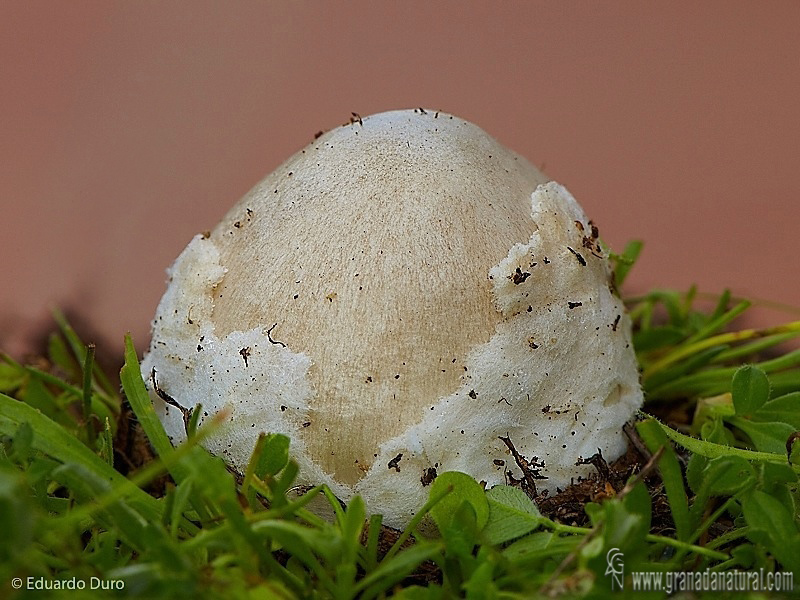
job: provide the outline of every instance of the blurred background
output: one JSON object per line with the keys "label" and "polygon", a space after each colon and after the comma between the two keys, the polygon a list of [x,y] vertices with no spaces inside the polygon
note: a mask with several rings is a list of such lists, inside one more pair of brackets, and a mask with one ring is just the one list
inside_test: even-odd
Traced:
{"label": "blurred background", "polygon": [[94,340],[121,357],[123,333],[131,331],[140,351],[149,343],[149,323],[166,283],[164,271],[195,233],[212,228],[229,207],[271,170],[313,139],[315,133],[345,123],[351,114],[421,106],[444,110],[471,120],[567,186],[599,226],[602,239],[619,251],[632,237],[645,240],[644,252],[626,287],[629,294],[658,286],[718,293],[728,286],[735,294],[764,300],[752,319],[766,325],[798,317],[770,303],[800,306],[800,256],[796,239],[800,209],[800,2],[774,0],[768,3],[729,1],[656,3],[508,2],[256,2],[252,1],[114,2],[107,1],[33,2],[1,0],[0,13],[0,348],[18,355],[32,349],[40,335],[52,327],[50,307],[58,306],[89,327]]}

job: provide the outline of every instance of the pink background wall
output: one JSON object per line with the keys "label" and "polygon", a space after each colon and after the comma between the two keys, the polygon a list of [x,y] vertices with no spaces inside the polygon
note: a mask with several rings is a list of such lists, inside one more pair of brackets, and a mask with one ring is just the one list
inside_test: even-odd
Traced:
{"label": "pink background wall", "polygon": [[[620,249],[629,238],[644,237],[647,247],[627,289],[635,291],[654,286],[685,288],[695,282],[707,293],[730,287],[737,293],[800,306],[797,229],[800,212],[800,41],[800,2],[704,2],[642,3],[504,2],[118,2],[77,0],[72,2],[1,2],[0,16],[0,346],[17,354],[30,346],[31,336],[48,323],[50,305],[79,309],[118,353],[124,331],[131,330],[140,348],[147,346],[150,319],[164,288],[164,271],[194,233],[211,228],[233,202],[316,133],[346,121],[353,110],[364,115],[393,108],[425,106],[443,109],[472,120],[569,187],[611,245]],[[792,315],[763,313],[759,318],[773,323]]]}

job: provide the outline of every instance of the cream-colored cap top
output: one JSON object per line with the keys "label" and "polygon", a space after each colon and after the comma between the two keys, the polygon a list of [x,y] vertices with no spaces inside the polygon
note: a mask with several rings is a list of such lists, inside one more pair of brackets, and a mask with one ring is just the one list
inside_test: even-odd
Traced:
{"label": "cream-colored cap top", "polygon": [[408,110],[374,115],[330,131],[299,152],[259,184],[231,210],[210,235],[228,271],[215,290],[214,320],[217,335],[277,323],[270,335],[312,359],[311,379],[316,392],[303,436],[310,451],[327,471],[350,484],[355,483],[371,464],[380,444],[418,422],[438,398],[456,391],[464,374],[466,352],[489,339],[502,315],[494,308],[488,271],[503,258],[514,243],[527,240],[533,228],[530,193],[548,179],[523,158],[505,148],[473,124],[444,113]]}

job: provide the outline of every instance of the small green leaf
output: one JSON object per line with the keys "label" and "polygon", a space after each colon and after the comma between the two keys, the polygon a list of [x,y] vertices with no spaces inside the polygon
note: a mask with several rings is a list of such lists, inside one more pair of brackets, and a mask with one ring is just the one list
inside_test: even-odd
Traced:
{"label": "small green leaf", "polygon": [[735,456],[722,456],[709,461],[702,473],[700,489],[697,495],[706,496],[730,496],[735,494],[750,485],[755,479],[755,471],[751,464],[742,458]]}
{"label": "small green leaf", "polygon": [[[649,531],[651,516],[648,492],[642,483],[638,483],[634,488],[622,501],[614,499],[602,503],[604,526],[602,532],[605,548],[618,548],[632,557],[639,557],[639,552],[644,544],[644,538]],[[639,512],[645,502],[647,503],[645,512]],[[638,498],[631,498],[635,491]]]}
{"label": "small green leaf", "polygon": [[455,513],[463,503],[467,503],[474,511],[476,524],[478,531],[484,528],[489,519],[489,505],[484,490],[473,478],[464,473],[452,471],[440,474],[431,485],[430,495],[432,496],[447,488],[452,487],[452,492],[448,494],[431,509],[431,515],[442,533],[449,528],[453,522]]}
{"label": "small green leaf", "polygon": [[354,548],[359,544],[360,536],[366,521],[366,510],[364,502],[361,496],[356,495],[350,501],[344,514],[344,518],[341,524],[342,537],[344,541]]}
{"label": "small green leaf", "polygon": [[262,479],[266,476],[275,476],[286,466],[289,460],[289,449],[290,441],[288,437],[282,434],[265,434],[264,444],[255,470],[255,474]]}
{"label": "small green leaf", "polygon": [[[400,587],[393,593],[392,597],[396,600],[441,600],[445,597],[445,593],[442,587],[435,585],[422,586],[416,585],[405,587]],[[377,594],[373,593],[367,597],[373,597]]]}
{"label": "small green leaf", "polygon": [[790,424],[796,429],[800,430],[800,392],[792,392],[773,399],[768,401],[755,412],[752,417],[754,421],[765,422],[780,422]]}
{"label": "small green leaf", "polygon": [[598,536],[593,539],[583,546],[580,552],[580,555],[583,560],[592,560],[604,553],[604,541],[602,537]]}
{"label": "small green leaf", "polygon": [[0,363],[0,392],[4,392],[7,393],[18,388],[24,380],[25,374],[25,370],[15,365],[4,363]]}
{"label": "small green leaf", "polygon": [[26,461],[30,457],[33,443],[33,430],[31,426],[27,421],[20,424],[12,438],[12,458],[21,463]]}
{"label": "small green leaf", "polygon": [[692,453],[689,458],[686,468],[686,479],[689,486],[693,492],[697,493],[700,489],[702,485],[705,470],[709,461],[707,458],[696,453]]}
{"label": "small green leaf", "polygon": [[752,567],[755,561],[755,547],[751,544],[743,544],[734,548],[730,552],[731,556],[736,560],[739,566],[748,569]]}
{"label": "small green leaf", "polygon": [[700,430],[701,438],[708,442],[729,446],[735,441],[731,431],[725,426],[723,420],[717,417],[714,417],[703,423]]}
{"label": "small green leaf", "polygon": [[[641,539],[649,532],[652,515],[652,502],[647,487],[641,482],[635,484],[629,493],[622,498],[622,503],[626,510],[631,514],[642,520],[641,529]],[[608,524],[611,525],[611,520]]]}
{"label": "small green leaf", "polygon": [[280,473],[280,475],[269,482],[269,487],[272,494],[272,499],[273,503],[280,504],[284,503],[286,500],[284,496],[294,482],[299,472],[299,467],[295,461],[289,461]]}
{"label": "small green leaf", "polygon": [[738,417],[731,417],[728,420],[732,425],[745,432],[752,441],[757,451],[779,454],[785,452],[786,445],[786,441],[791,434],[795,431],[794,427],[785,423],[759,423]]}
{"label": "small green leaf", "polygon": [[744,498],[742,503],[743,513],[751,529],[748,533],[749,538],[768,547],[785,569],[796,572],[800,571],[800,554],[797,550],[800,546],[800,533],[791,513],[781,502],[769,495],[759,490],[755,490]]}
{"label": "small green leaf", "polygon": [[484,540],[490,544],[500,544],[529,533],[540,526],[542,518],[538,508],[528,496],[518,488],[500,485],[492,488],[486,494],[489,506],[489,518],[484,531]]}
{"label": "small green leaf", "polygon": [[591,522],[592,526],[596,526],[602,522],[603,516],[603,512],[602,505],[596,502],[587,502],[584,506],[584,510]]}
{"label": "small green leaf", "polygon": [[640,240],[633,240],[628,243],[623,251],[620,255],[613,254],[612,259],[614,263],[614,280],[617,287],[621,287],[626,279],[628,274],[635,263],[643,247],[643,242]]}
{"label": "small green leaf", "polygon": [[493,580],[493,575],[494,565],[490,562],[486,561],[480,563],[466,582],[462,586],[466,593],[467,600],[481,600],[493,598],[497,598],[498,594],[498,590],[497,586]]}
{"label": "small green leaf", "polygon": [[757,489],[767,494],[780,501],[793,514],[797,514],[797,500],[795,500],[795,492],[798,482],[798,475],[788,463],[784,464],[763,463],[760,467],[758,475],[759,485]]}
{"label": "small green leaf", "polygon": [[534,564],[542,560],[552,560],[558,563],[578,546],[584,538],[580,536],[568,536],[562,537],[548,531],[541,531],[532,533],[512,543],[506,548],[502,550],[502,555],[513,562],[520,564]]}
{"label": "small green leaf", "polygon": [[738,416],[747,416],[751,415],[765,404],[769,398],[769,381],[765,372],[757,367],[749,365],[740,368],[734,373],[731,386],[734,407]]}

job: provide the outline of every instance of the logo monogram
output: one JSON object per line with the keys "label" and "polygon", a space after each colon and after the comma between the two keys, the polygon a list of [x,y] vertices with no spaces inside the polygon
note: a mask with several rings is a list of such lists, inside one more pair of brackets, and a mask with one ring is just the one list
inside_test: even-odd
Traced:
{"label": "logo monogram", "polygon": [[623,564],[624,555],[617,547],[609,549],[606,556],[607,564],[607,568],[605,572],[605,576],[612,575],[612,590],[617,589],[622,590],[624,585],[624,562]]}

